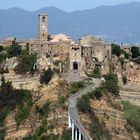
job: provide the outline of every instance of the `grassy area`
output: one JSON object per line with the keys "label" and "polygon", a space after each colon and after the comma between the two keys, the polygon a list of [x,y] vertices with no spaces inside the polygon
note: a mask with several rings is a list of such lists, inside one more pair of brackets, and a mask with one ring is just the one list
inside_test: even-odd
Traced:
{"label": "grassy area", "polygon": [[131,104],[131,103],[127,101],[123,101],[122,103],[124,108],[124,117],[127,121],[127,123],[131,126],[139,133],[140,133],[140,108],[136,106]]}

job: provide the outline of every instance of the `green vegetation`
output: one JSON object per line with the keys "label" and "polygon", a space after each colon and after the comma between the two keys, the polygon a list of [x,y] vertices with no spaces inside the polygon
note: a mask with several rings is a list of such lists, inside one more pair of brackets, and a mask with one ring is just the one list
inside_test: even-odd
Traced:
{"label": "green vegetation", "polygon": [[15,56],[19,56],[20,55],[22,51],[21,46],[16,43],[12,44],[7,50],[7,57],[10,58]]}
{"label": "green vegetation", "polygon": [[6,53],[0,53],[0,63],[4,60],[6,59]]}
{"label": "green vegetation", "polygon": [[15,119],[17,123],[18,127],[23,121],[23,120],[27,119],[30,113],[30,112],[32,105],[32,97],[30,93],[30,91],[24,90],[19,91],[23,94],[22,96],[22,100],[18,108],[19,111],[16,113]]}
{"label": "green vegetation", "polygon": [[5,136],[5,130],[0,130],[0,140],[4,140]]}
{"label": "green vegetation", "polygon": [[130,60],[137,64],[140,64],[140,56],[136,58],[133,58]]}
{"label": "green vegetation", "polygon": [[86,75],[89,77],[96,78],[101,78],[101,74],[99,68],[97,67],[95,67],[93,71],[91,73],[87,73],[86,71]]}
{"label": "green vegetation", "polygon": [[140,56],[139,48],[135,46],[132,46],[131,48],[132,58],[138,58],[136,57]]}
{"label": "green vegetation", "polygon": [[26,74],[28,72],[33,73],[34,72],[34,68],[33,70],[34,66],[35,62],[36,64],[36,58],[37,60],[36,55],[30,55],[26,53],[26,51],[24,51],[24,53],[21,54],[19,58],[19,63],[15,69],[15,72],[18,74]]}
{"label": "green vegetation", "polygon": [[53,75],[53,70],[52,72],[51,68],[48,68],[48,70],[44,71],[40,78],[40,83],[43,84],[48,84],[50,81]]}
{"label": "green vegetation", "polygon": [[113,54],[119,57],[121,55],[122,51],[120,46],[115,44],[111,44],[112,48],[112,54]]}
{"label": "green vegetation", "polygon": [[88,94],[90,98],[100,100],[103,95],[103,93],[102,89],[103,91],[102,87],[99,87],[97,88],[93,91],[89,92]]}
{"label": "green vegetation", "polygon": [[45,132],[42,128],[42,130],[37,130],[35,134],[36,135],[30,136],[26,136],[28,137],[23,138],[23,140],[71,140],[71,130],[69,129],[64,130],[62,134],[56,134],[58,135],[52,134],[46,135],[42,135],[42,133],[45,134]]}
{"label": "green vegetation", "polygon": [[122,75],[122,80],[124,85],[128,84],[127,83],[127,76],[126,75]]}
{"label": "green vegetation", "polygon": [[131,104],[131,103],[127,101],[123,101],[122,103],[124,107],[124,117],[127,121],[129,125],[131,125],[139,134],[140,132],[140,108],[136,106]]}
{"label": "green vegetation", "polygon": [[2,45],[0,45],[0,51],[1,53],[4,49]]}
{"label": "green vegetation", "polygon": [[78,100],[77,106],[79,110],[80,111],[84,113],[87,113],[89,115],[92,122],[92,126],[91,124],[90,128],[93,135],[92,136],[93,139],[100,140],[104,139],[111,140],[111,136],[108,130],[107,128],[106,130],[104,123],[99,121],[95,114],[93,109],[91,107],[90,103],[90,99],[99,99],[97,100],[101,99],[101,98],[103,95],[102,87],[98,87],[100,88],[97,88],[93,91],[89,92],[88,94],[83,96],[79,99]]}
{"label": "green vegetation", "polygon": [[83,81],[79,81],[81,82],[76,82],[72,83],[69,90],[70,94],[74,94],[79,91],[79,90],[84,88],[85,86]]}
{"label": "green vegetation", "polygon": [[3,126],[4,121],[8,114],[12,111],[17,107],[18,109],[18,113],[17,111],[16,117],[17,125],[20,125],[22,121],[28,117],[32,104],[32,97],[30,91],[25,90],[21,90],[13,89],[12,84],[11,86],[11,82],[5,82],[5,80],[3,76],[2,78],[2,82],[0,90],[0,126]]}
{"label": "green vegetation", "polygon": [[84,113],[88,113],[91,112],[90,100],[89,96],[85,95],[83,96],[78,100],[77,105],[77,106],[79,110],[80,111]]}
{"label": "green vegetation", "polygon": [[36,108],[37,113],[38,113],[42,116],[47,117],[49,112],[50,102],[46,102],[44,106],[43,104],[43,107],[39,108],[37,105]]}
{"label": "green vegetation", "polygon": [[97,140],[101,140],[105,139],[108,140],[112,140],[112,138],[110,134],[108,129],[106,129],[104,123],[103,122],[101,123],[95,114],[93,110],[90,115],[90,117],[92,120],[92,124],[91,129],[93,136],[92,135],[93,139]]}
{"label": "green vegetation", "polygon": [[105,82],[102,82],[102,86],[104,90],[107,90],[107,92],[110,92],[114,95],[118,96],[119,94],[119,88],[117,75],[112,73],[108,73],[110,74],[104,76],[105,80]]}

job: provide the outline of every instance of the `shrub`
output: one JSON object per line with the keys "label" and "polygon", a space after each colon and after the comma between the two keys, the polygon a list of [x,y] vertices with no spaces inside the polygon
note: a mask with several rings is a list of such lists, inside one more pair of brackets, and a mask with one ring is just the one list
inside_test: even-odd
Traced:
{"label": "shrub", "polygon": [[111,44],[112,48],[112,54],[113,54],[119,57],[120,56],[122,51],[119,45],[113,44]]}
{"label": "shrub", "polygon": [[124,107],[124,117],[127,121],[129,125],[133,126],[135,130],[139,133],[140,133],[140,108],[136,106],[131,104],[131,103],[127,101],[123,101],[122,103]]}
{"label": "shrub", "polygon": [[36,106],[36,111],[42,116],[43,116],[47,117],[49,112],[50,102],[46,102],[44,106],[43,104],[43,107],[39,108],[40,107]]}
{"label": "shrub", "polygon": [[50,81],[53,75],[53,70],[52,72],[51,68],[48,68],[48,70],[44,71],[40,78],[40,83],[43,84],[48,84]]}
{"label": "shrub", "polygon": [[136,58],[140,55],[139,48],[135,46],[132,46],[131,48],[132,58]]}
{"label": "shrub", "polygon": [[103,97],[102,88],[100,87],[96,88],[95,90],[88,93],[89,98],[93,99],[96,98],[97,100],[101,99],[102,95]]}
{"label": "shrub", "polygon": [[0,140],[4,140],[5,136],[6,132],[5,134],[5,130],[0,130]]}
{"label": "shrub", "polygon": [[80,90],[81,89],[85,87],[83,86],[85,86],[83,81],[79,81],[81,82],[76,82],[72,83],[69,90],[71,94],[74,94]]}
{"label": "shrub", "polygon": [[17,74],[26,74],[28,72],[33,72],[34,71],[33,67],[34,69],[34,65],[36,62],[36,55],[33,55],[24,54],[20,55],[20,56],[19,60],[20,58],[19,62],[20,63],[16,66],[15,71]]}
{"label": "shrub", "polygon": [[99,68],[97,67],[95,67],[93,71],[90,73],[85,72],[88,77],[99,78],[101,78],[101,74]]}
{"label": "shrub", "polygon": [[79,110],[80,111],[84,113],[87,113],[91,111],[90,100],[88,96],[85,95],[83,96],[79,99],[78,98],[77,106]]}
{"label": "shrub", "polygon": [[10,46],[7,51],[7,57],[12,58],[10,57],[19,56],[20,55],[22,51],[21,46],[17,44],[14,44]]}
{"label": "shrub", "polygon": [[117,75],[112,73],[110,73],[104,76],[105,80],[105,82],[102,82],[102,86],[104,90],[108,90],[107,91],[112,93],[117,96],[119,95],[119,88]]}
{"label": "shrub", "polygon": [[122,75],[122,80],[124,85],[128,84],[127,83],[127,76],[126,75]]}
{"label": "shrub", "polygon": [[15,119],[17,123],[17,127],[18,126],[23,122],[23,120],[27,119],[30,113],[30,112],[32,105],[32,96],[30,92],[28,91],[22,90],[22,94],[23,94],[22,100],[18,108],[19,111],[16,113]]}

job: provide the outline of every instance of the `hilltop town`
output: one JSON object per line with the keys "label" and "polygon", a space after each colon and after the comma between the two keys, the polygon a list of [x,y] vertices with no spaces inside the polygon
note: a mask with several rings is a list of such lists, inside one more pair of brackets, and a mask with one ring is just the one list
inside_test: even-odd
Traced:
{"label": "hilltop town", "polygon": [[[140,51],[138,46],[127,46],[108,43],[100,38],[90,35],[81,37],[77,42],[70,37],[62,33],[55,35],[49,35],[48,30],[48,16],[45,12],[38,16],[38,37],[33,39],[25,40],[19,40],[15,38],[8,38],[0,42],[0,74],[1,79],[0,98],[0,140],[66,140],[89,140],[93,139],[106,140],[140,140],[140,110],[140,101]],[[136,117],[132,118],[134,114]]]}

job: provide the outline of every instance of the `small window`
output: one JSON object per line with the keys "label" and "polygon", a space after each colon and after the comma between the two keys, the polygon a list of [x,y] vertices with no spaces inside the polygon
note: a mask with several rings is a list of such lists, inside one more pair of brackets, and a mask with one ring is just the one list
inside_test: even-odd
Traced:
{"label": "small window", "polygon": [[42,34],[43,37],[46,35]]}

